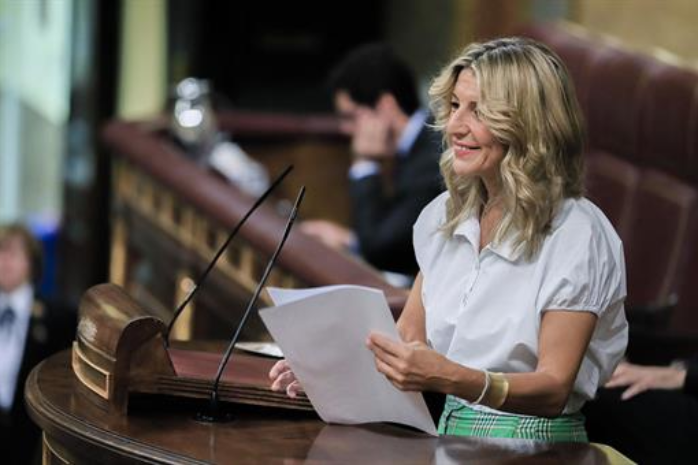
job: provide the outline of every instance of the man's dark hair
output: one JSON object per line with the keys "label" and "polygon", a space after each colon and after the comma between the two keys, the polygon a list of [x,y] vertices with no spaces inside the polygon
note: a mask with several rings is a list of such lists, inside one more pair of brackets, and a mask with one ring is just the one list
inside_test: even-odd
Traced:
{"label": "man's dark hair", "polygon": [[380,43],[370,43],[362,46],[352,51],[332,69],[328,80],[330,89],[333,94],[339,91],[346,91],[356,103],[374,107],[382,93],[389,93],[393,95],[401,109],[409,116],[419,108],[419,101],[414,76],[408,65],[399,57],[395,53],[390,46]]}

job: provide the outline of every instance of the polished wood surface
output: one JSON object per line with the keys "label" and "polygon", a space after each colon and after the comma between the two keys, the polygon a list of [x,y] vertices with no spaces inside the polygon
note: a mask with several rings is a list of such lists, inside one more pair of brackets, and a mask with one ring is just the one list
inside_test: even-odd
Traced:
{"label": "polished wood surface", "polygon": [[[270,391],[268,374],[276,361],[272,358],[235,352],[222,373],[218,394],[220,400],[254,405],[310,411],[315,411],[304,393],[291,400],[283,393]],[[160,376],[142,386],[134,386],[134,392],[165,394],[186,397],[209,398],[223,353],[219,351],[214,353],[183,349],[168,349],[168,354],[175,368],[177,376]]]}
{"label": "polished wood surface", "polygon": [[[190,342],[178,343],[180,350],[166,345],[167,327],[163,321],[149,314],[148,310],[133,299],[119,286],[109,283],[94,286],[86,292],[80,304],[78,329],[72,349],[72,369],[76,377],[92,396],[114,414],[126,415],[130,396],[141,394],[157,394],[191,398],[208,399],[224,352],[223,347],[212,352],[195,350]],[[281,407],[313,411],[305,394],[291,400],[283,393],[270,391],[268,374],[274,362],[267,357],[237,353],[233,364],[229,362],[221,374],[218,392],[219,400],[264,406]]]}
{"label": "polished wood surface", "polygon": [[148,463],[310,463],[314,464],[335,463],[435,463],[439,464],[483,462],[493,464],[506,463],[565,464],[602,464],[610,462],[599,448],[585,444],[563,444],[551,445],[532,441],[479,439],[452,437],[434,438],[391,425],[379,424],[353,427],[325,424],[313,414],[232,404],[226,406],[236,418],[228,423],[209,424],[195,421],[195,413],[205,405],[198,402],[158,397],[150,397],[131,403],[128,415],[109,414],[82,392],[82,387],[70,368],[68,351],[53,356],[36,367],[27,382],[25,394],[29,413],[44,431],[44,458],[47,463],[99,463],[106,464],[143,462]]}

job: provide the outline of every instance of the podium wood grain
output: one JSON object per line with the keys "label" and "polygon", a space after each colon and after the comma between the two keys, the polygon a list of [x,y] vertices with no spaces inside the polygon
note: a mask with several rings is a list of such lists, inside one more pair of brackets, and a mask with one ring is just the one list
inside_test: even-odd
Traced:
{"label": "podium wood grain", "polygon": [[312,413],[232,404],[227,406],[236,418],[230,423],[209,424],[197,422],[193,417],[203,402],[159,397],[149,397],[130,404],[128,415],[111,415],[89,394],[75,377],[70,367],[69,351],[65,351],[50,357],[35,368],[28,379],[25,390],[26,403],[30,414],[44,432],[44,463],[86,463],[115,464],[141,462],[146,463],[261,463],[265,464],[386,463],[468,463],[482,461],[489,463],[582,464],[603,464],[608,462],[600,450],[585,444],[564,444],[550,445],[529,441],[507,440],[482,440],[471,438],[447,437],[433,438],[395,426],[384,424],[357,426],[326,425]]}

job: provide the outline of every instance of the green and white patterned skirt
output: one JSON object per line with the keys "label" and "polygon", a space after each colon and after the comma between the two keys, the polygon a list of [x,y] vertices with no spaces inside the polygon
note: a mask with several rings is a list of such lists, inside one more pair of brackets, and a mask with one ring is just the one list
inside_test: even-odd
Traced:
{"label": "green and white patterned skirt", "polygon": [[552,418],[510,415],[505,413],[493,413],[476,410],[462,403],[452,396],[447,396],[444,410],[440,420],[438,430],[439,434],[482,437],[527,439],[551,442],[589,442],[584,425],[584,416],[580,413]]}

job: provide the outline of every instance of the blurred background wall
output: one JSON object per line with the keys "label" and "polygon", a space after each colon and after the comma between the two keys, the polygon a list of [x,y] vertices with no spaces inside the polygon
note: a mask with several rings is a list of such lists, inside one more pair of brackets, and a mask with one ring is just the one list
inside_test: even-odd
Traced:
{"label": "blurred background wall", "polygon": [[698,49],[695,44],[698,33],[695,26],[698,15],[698,2],[691,0],[588,0],[578,1],[574,5],[574,21],[587,29],[613,37],[634,48],[648,51],[658,49],[669,52],[694,65],[698,62]]}

